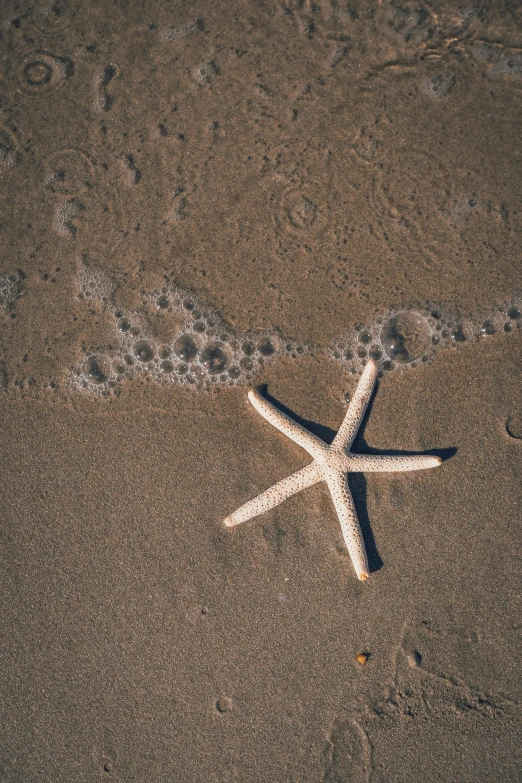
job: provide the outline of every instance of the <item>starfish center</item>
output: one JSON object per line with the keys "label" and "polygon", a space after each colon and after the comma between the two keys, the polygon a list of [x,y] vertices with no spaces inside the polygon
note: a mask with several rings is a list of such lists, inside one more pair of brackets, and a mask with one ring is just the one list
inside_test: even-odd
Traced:
{"label": "starfish center", "polygon": [[328,447],[323,453],[318,456],[316,460],[320,466],[328,471],[341,472],[346,472],[348,469],[348,459],[347,455],[341,452],[334,451],[331,447]]}

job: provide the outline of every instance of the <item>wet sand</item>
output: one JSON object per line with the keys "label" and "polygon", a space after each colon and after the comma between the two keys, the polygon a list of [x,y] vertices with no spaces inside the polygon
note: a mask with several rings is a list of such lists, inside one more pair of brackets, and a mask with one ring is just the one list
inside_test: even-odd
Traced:
{"label": "wet sand", "polygon": [[[0,776],[5,781],[329,781],[361,783],[518,780],[520,773],[520,533],[522,433],[522,328],[449,344],[428,361],[383,372],[354,451],[438,452],[446,459],[436,471],[349,477],[369,556],[371,576],[365,584],[356,579],[325,484],[309,488],[260,518],[230,530],[222,519],[245,501],[306,464],[309,456],[266,423],[247,402],[248,386],[258,383],[322,437],[333,438],[358,377],[326,350],[345,333],[396,308],[454,307],[463,318],[489,311],[521,293],[520,111],[522,18],[506,4],[466,13],[451,5],[248,3],[138,4],[122,9],[99,3],[3,10],[0,140],[1,275],[14,277],[0,314],[2,409],[2,730]],[[139,313],[158,340],[175,326],[150,314],[147,293],[163,286],[166,275],[222,316],[232,335],[255,331],[315,345],[309,356],[278,356],[235,384],[163,385],[146,371],[99,394],[92,377],[80,392],[70,381],[87,357],[116,352],[115,311]],[[116,282],[114,292],[80,298],[79,269],[101,269]]]}

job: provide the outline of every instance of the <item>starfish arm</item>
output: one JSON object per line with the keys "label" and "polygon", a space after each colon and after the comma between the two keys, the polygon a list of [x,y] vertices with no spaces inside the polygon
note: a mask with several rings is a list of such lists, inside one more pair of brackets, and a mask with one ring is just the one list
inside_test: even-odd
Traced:
{"label": "starfish arm", "polygon": [[363,418],[374,388],[375,383],[377,376],[377,366],[374,360],[369,360],[365,367],[353,396],[350,402],[342,424],[332,444],[334,450],[340,451],[349,449],[354,440]]}
{"label": "starfish arm", "polygon": [[330,493],[340,521],[342,533],[356,573],[360,580],[366,580],[369,575],[368,564],[364,542],[352,497],[348,487],[346,476],[340,473],[331,474],[326,478]]}
{"label": "starfish arm", "polygon": [[437,456],[425,455],[407,456],[379,455],[354,455],[352,459],[350,454],[349,468],[350,472],[399,472],[417,470],[431,468],[439,466],[442,462],[441,458]]}
{"label": "starfish arm", "polygon": [[248,393],[248,398],[255,409],[270,423],[282,432],[293,441],[306,450],[309,454],[315,458],[325,450],[325,445],[321,440],[273,405],[265,398],[256,391],[253,390]]}
{"label": "starfish arm", "polygon": [[224,524],[230,527],[244,522],[265,512],[278,505],[291,496],[323,479],[322,473],[313,461],[305,467],[274,485],[253,499],[243,505],[224,520]]}

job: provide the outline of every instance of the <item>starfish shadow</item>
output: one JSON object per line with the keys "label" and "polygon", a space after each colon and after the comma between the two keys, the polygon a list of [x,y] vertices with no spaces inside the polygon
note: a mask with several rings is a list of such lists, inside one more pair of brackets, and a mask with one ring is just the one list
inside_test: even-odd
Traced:
{"label": "starfish shadow", "polygon": [[[363,473],[349,473],[348,482],[356,506],[363,536],[367,550],[367,554],[370,572],[380,571],[384,564],[378,552],[374,537],[371,529],[369,517],[367,511],[367,481]],[[457,452],[457,448],[453,447],[423,451],[407,451],[388,448],[384,450],[371,447],[367,444],[364,434],[373,406],[378,385],[377,383],[356,436],[353,443],[355,453],[365,455],[413,456],[428,455],[440,457],[443,462],[454,456]]]}
{"label": "starfish shadow", "polygon": [[[370,573],[381,569],[384,564],[379,554],[371,526],[367,510],[367,482],[363,473],[348,473],[348,485],[354,501],[366,549]],[[426,455],[439,456],[444,462],[456,454],[457,449],[453,447],[416,452],[389,449],[383,450],[370,447],[366,442],[364,432],[375,398],[375,389],[353,444],[355,453],[363,455],[378,455],[409,456]],[[266,384],[257,387],[263,396],[277,408],[328,444],[332,444],[337,432],[331,428],[299,416],[268,393]]]}
{"label": "starfish shadow", "polygon": [[408,451],[389,448],[384,450],[371,447],[367,443],[364,434],[373,406],[375,399],[375,392],[378,387],[377,383],[374,392],[367,407],[365,414],[362,420],[353,444],[355,453],[363,455],[378,455],[401,456],[439,456],[443,462],[452,458],[457,452],[457,447],[451,447],[432,449],[421,451]]}

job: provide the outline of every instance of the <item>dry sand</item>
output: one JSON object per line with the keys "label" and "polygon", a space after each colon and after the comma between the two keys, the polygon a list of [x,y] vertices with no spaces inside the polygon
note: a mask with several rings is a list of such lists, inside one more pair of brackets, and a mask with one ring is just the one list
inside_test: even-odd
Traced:
{"label": "dry sand", "polygon": [[[117,781],[121,783],[208,782],[380,783],[518,781],[520,774],[520,523],[522,504],[522,328],[474,339],[483,315],[512,300],[522,289],[521,245],[522,11],[518,4],[351,2],[74,2],[2,4],[1,16],[0,141],[1,340],[2,672],[0,779],[8,783]],[[260,418],[247,402],[248,385],[265,382],[273,395],[323,437],[333,437],[358,378],[350,363],[333,360],[329,346],[354,329],[406,306],[422,313],[436,305],[465,325],[467,340],[448,342],[424,362],[383,373],[355,450],[435,451],[447,459],[434,471],[349,477],[373,571],[366,584],[356,580],[325,485],[309,488],[259,519],[228,531],[220,521],[238,505],[305,464],[309,457]],[[271,357],[248,377],[182,385],[160,383],[146,362],[134,378],[108,384],[109,366],[122,347],[114,313],[130,313],[152,347],[175,339],[181,315],[150,306],[167,277],[223,318],[231,340],[246,333],[292,338],[303,354]]]}

